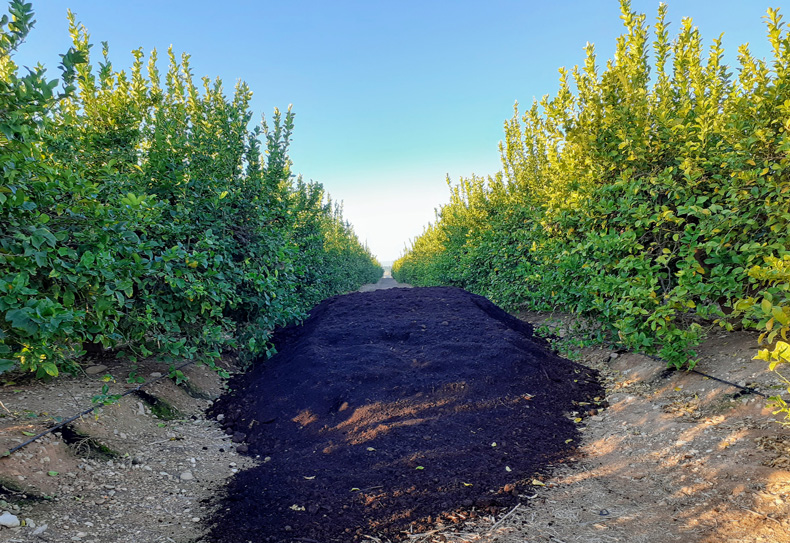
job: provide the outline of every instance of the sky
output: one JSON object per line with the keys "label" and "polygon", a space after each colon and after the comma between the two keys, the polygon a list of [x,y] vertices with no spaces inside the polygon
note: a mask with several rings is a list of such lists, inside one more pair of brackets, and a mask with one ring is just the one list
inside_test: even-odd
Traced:
{"label": "sky", "polygon": [[[613,55],[615,40],[623,29],[617,0],[403,0],[395,1],[357,0],[32,0],[38,23],[14,59],[22,66],[43,63],[54,78],[60,56],[70,45],[65,12],[70,8],[87,28],[98,56],[101,42],[107,40],[115,69],[131,65],[130,51],[141,46],[146,54],[156,47],[161,60],[170,44],[177,54],[188,52],[195,76],[221,77],[228,93],[239,79],[247,82],[254,93],[252,107],[257,119],[293,104],[295,130],[290,152],[294,172],[324,185],[333,198],[344,202],[344,215],[364,242],[384,265],[399,257],[407,244],[435,219],[435,209],[450,198],[446,179],[494,174],[501,169],[498,148],[504,121],[512,116],[515,101],[527,106],[536,98],[557,92],[558,69],[584,63],[584,44],[594,42],[600,66]],[[684,17],[692,17],[707,45],[722,32],[727,62],[735,68],[738,45],[749,42],[756,57],[770,56],[762,17],[770,6],[790,15],[790,0],[667,0],[672,36]],[[654,21],[659,1],[634,0],[631,7]]]}

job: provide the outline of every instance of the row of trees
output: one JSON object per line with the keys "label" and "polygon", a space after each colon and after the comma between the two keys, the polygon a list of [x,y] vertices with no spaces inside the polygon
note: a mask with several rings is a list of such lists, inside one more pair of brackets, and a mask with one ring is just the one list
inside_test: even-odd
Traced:
{"label": "row of trees", "polygon": [[662,4],[652,30],[627,0],[620,1],[625,30],[617,40],[615,56],[601,67],[590,44],[583,65],[560,70],[559,91],[536,102],[505,123],[505,137],[500,147],[504,171],[494,177],[461,179],[435,219],[392,267],[396,279],[419,285],[449,284],[461,286],[511,308],[566,309],[602,322],[604,333],[627,348],[658,355],[678,367],[695,364],[693,348],[709,326],[748,324],[785,334],[790,317],[786,282],[777,266],[786,265],[790,244],[790,135],[790,39],[777,10],[767,11],[767,35],[774,56],[767,61],[754,58],[745,44],[739,48],[736,71],[724,64],[720,38],[704,51],[702,38],[690,19],[684,19],[674,40],[669,37],[666,6]]}
{"label": "row of trees", "polygon": [[137,49],[130,71],[114,69],[104,42],[99,62],[94,65],[88,33],[68,15],[73,47],[62,57],[61,80],[48,80],[41,65],[22,75],[11,57],[29,33],[34,20],[31,5],[13,0],[0,25],[0,212],[0,372],[13,368],[54,376],[62,369],[73,370],[85,351],[117,347],[134,362],[140,356],[156,356],[164,360],[196,358],[212,363],[224,349],[235,349],[246,358],[271,352],[270,335],[275,327],[301,318],[310,307],[324,298],[379,279],[382,269],[319,185],[293,178],[288,152],[294,116],[290,109],[251,129],[250,88],[240,82],[228,98],[220,80],[194,79],[187,54],[178,58],[168,50],[167,71],[160,75],[156,50],[147,58]]}

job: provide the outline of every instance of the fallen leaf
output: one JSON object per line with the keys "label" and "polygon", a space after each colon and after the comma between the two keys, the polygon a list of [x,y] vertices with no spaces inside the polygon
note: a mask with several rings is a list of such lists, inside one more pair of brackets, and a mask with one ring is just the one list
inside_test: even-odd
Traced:
{"label": "fallen leaf", "polygon": [[505,466],[506,473],[507,472],[512,472],[512,470],[509,466]]}
{"label": "fallen leaf", "polygon": [[21,431],[22,434],[26,436],[34,436],[35,434],[31,432],[25,431]]}
{"label": "fallen leaf", "polygon": [[546,486],[545,483],[542,482],[536,479],[533,479],[531,483],[534,486]]}
{"label": "fallen leaf", "polygon": [[56,471],[48,471],[48,476],[54,477],[58,475],[60,473]]}
{"label": "fallen leaf", "polygon": [[565,439],[565,444],[567,444],[573,442],[573,439],[567,439],[566,441]]}
{"label": "fallen leaf", "polygon": [[353,492],[360,491],[360,489],[356,487],[355,487],[350,490]]}
{"label": "fallen leaf", "polygon": [[492,447],[496,447],[497,445],[497,443],[496,442],[492,442],[491,445]]}
{"label": "fallen leaf", "polygon": [[315,479],[316,476],[303,476],[303,478],[307,480],[311,480]]}
{"label": "fallen leaf", "polygon": [[474,485],[473,484],[464,482],[461,483],[466,487],[470,487]]}
{"label": "fallen leaf", "polygon": [[578,423],[582,421],[582,418],[578,417],[576,417],[575,419],[574,417],[574,422]]}
{"label": "fallen leaf", "polygon": [[304,506],[300,506],[296,504],[295,504],[291,506],[290,505],[290,509],[296,511],[305,511],[305,507]]}
{"label": "fallen leaf", "polygon": [[419,470],[423,470],[426,469],[422,466],[418,466],[414,469]]}
{"label": "fallen leaf", "polygon": [[367,447],[367,449],[366,450],[371,452],[376,450],[375,448],[371,447]]}

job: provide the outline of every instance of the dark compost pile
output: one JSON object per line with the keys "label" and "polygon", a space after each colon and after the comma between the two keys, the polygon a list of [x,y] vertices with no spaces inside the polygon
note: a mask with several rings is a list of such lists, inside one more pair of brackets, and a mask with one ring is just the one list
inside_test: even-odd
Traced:
{"label": "dark compost pile", "polygon": [[301,326],[282,329],[276,336],[279,354],[230,382],[232,392],[216,402],[213,413],[224,415],[223,424],[236,441],[244,440],[248,453],[263,460],[258,467],[235,475],[213,523],[208,540],[219,542],[315,541],[320,543],[360,541],[366,535],[399,540],[406,529],[418,532],[458,511],[489,511],[519,503],[535,476],[571,453],[578,429],[567,413],[583,409],[576,405],[602,395],[593,371],[550,353],[542,342],[533,341],[531,326],[507,314],[484,298],[455,288],[388,289],[335,297],[319,304]]}

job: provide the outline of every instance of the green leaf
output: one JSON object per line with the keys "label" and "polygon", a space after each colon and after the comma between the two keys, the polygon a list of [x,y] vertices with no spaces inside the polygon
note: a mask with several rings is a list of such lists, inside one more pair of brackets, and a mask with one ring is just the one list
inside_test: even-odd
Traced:
{"label": "green leaf", "polygon": [[32,308],[25,307],[25,308],[10,310],[6,313],[5,319],[10,322],[14,328],[24,331],[27,335],[32,335],[38,332],[40,326],[30,317],[34,312]]}
{"label": "green leaf", "polygon": [[80,259],[79,263],[81,267],[85,268],[89,268],[95,263],[95,258],[94,254],[90,251],[86,251]]}

